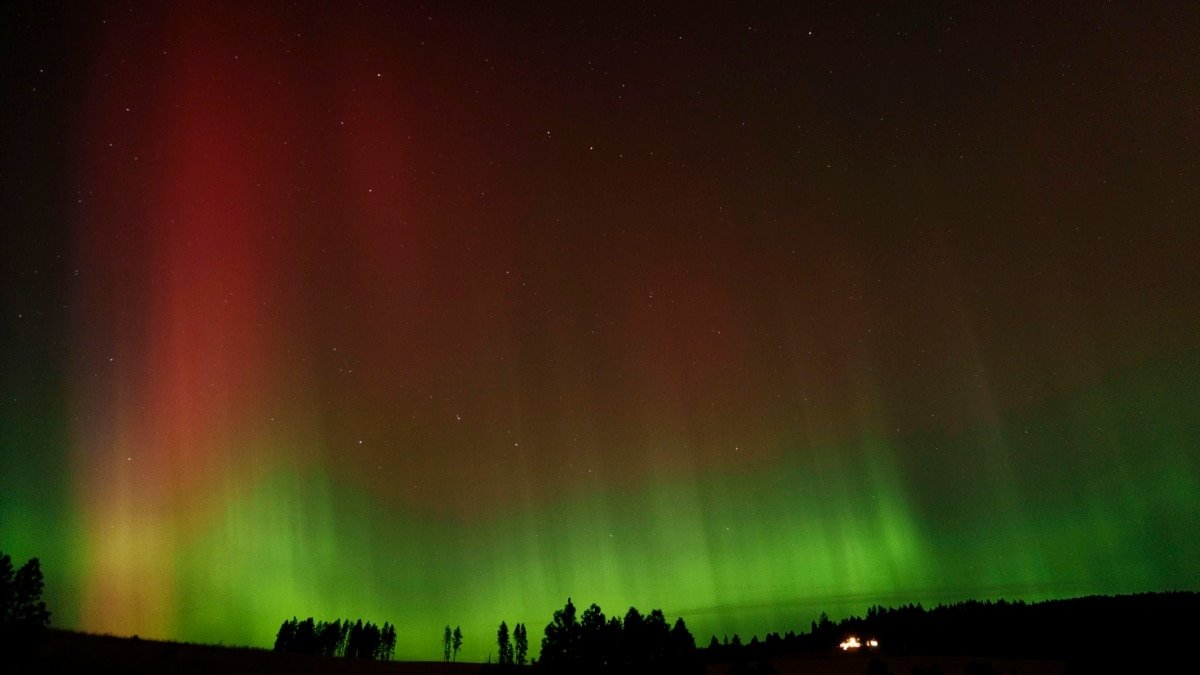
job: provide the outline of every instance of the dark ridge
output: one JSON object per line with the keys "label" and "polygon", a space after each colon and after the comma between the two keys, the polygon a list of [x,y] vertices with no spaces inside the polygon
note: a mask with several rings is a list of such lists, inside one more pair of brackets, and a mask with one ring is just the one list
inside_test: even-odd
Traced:
{"label": "dark ridge", "polygon": [[[756,635],[747,642],[737,635],[725,641],[713,636],[704,650],[708,663],[750,662],[790,655],[818,655],[844,651],[838,645],[853,636],[865,645],[848,651],[896,656],[937,654],[944,656],[1079,659],[1102,654],[1108,657],[1132,657],[1165,651],[1177,651],[1190,643],[1200,611],[1200,594],[1191,591],[1111,596],[1095,596],[1028,603],[1021,601],[967,601],[925,609],[919,603],[893,608],[872,606],[863,617],[852,616],[834,623],[825,613],[811,624],[808,633],[770,633],[761,640]],[[876,648],[865,647],[866,640],[877,640]]]}

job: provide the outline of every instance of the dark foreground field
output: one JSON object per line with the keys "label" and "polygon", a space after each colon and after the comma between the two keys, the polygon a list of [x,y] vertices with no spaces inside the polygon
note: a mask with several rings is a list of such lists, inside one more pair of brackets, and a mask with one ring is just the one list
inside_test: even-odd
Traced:
{"label": "dark foreground field", "polygon": [[[487,666],[472,663],[408,662],[380,662],[325,658],[294,654],[280,654],[267,650],[178,643],[94,635],[51,629],[33,657],[9,672],[21,673],[82,673],[142,675],[176,673],[183,675],[221,673],[253,673],[257,675],[313,674],[354,675],[375,673],[400,675],[428,673],[443,675],[470,674],[489,671]],[[822,656],[798,656],[773,658],[769,666],[780,675],[863,675],[868,672],[870,658],[864,655],[831,654]],[[945,675],[957,675],[967,671],[972,659],[956,657],[898,656],[880,658],[892,674],[903,675],[937,668]],[[994,673],[1030,675],[1060,675],[1068,665],[1064,660],[986,659]],[[708,666],[708,675],[722,675],[731,671],[731,663]],[[751,670],[759,664],[748,664]]]}
{"label": "dark foreground field", "polygon": [[[32,658],[19,665],[15,670],[22,673],[82,673],[144,675],[174,673],[189,675],[220,673],[253,673],[257,675],[293,674],[366,675],[373,673],[399,675],[434,673],[441,675],[475,674],[484,668],[480,664],[427,662],[382,662],[327,658],[296,654],[277,653],[263,649],[228,647],[112,637],[57,630],[50,630]],[[7,671],[6,667],[0,663],[0,671]]]}
{"label": "dark foreground field", "polygon": [[[883,664],[892,675],[909,675],[913,673],[940,673],[944,675],[955,675],[993,673],[997,675],[1059,675],[1076,672],[1066,660],[1050,659],[983,658],[927,656],[880,656],[877,660]],[[831,654],[827,656],[785,656],[769,660],[770,671],[780,675],[865,675],[885,672],[878,669],[880,664],[872,664],[873,656]],[[729,664],[709,665],[707,675],[722,675],[741,672],[750,673],[763,672],[757,663],[749,663],[741,671]]]}

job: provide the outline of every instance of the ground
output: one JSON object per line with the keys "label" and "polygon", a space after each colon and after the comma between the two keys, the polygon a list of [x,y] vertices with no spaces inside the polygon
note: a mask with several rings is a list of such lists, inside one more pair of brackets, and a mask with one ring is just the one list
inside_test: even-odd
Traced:
{"label": "ground", "polygon": [[[224,673],[253,673],[257,675],[318,673],[336,675],[375,673],[397,675],[430,673],[440,675],[475,674],[486,668],[479,663],[404,662],[377,662],[322,658],[291,654],[277,654],[265,649],[225,647],[93,635],[68,631],[51,630],[36,651],[34,658],[16,669],[20,673],[119,673],[126,675]],[[773,659],[771,665],[778,674],[863,675],[872,656],[831,654],[824,656],[798,656]],[[961,674],[971,659],[963,657],[905,656],[882,658],[892,674],[907,675],[915,668],[927,670],[936,665],[945,675]],[[989,662],[997,673],[1020,673],[1024,675],[1061,674],[1067,665],[1061,660],[982,659]],[[730,670],[730,664],[718,664],[708,667],[708,675],[722,675]]]}

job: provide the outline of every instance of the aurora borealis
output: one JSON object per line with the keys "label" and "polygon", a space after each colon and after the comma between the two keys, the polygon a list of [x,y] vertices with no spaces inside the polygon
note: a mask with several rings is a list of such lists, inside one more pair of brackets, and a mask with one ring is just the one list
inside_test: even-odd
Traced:
{"label": "aurora borealis", "polygon": [[1188,2],[1057,8],[1042,4],[747,8],[521,7],[369,2],[296,7],[289,3],[110,3],[88,9],[32,5],[4,8],[0,378],[0,549],[18,559],[40,556],[55,626],[117,634],[268,647],[281,620],[294,616],[354,616],[398,626],[397,658],[437,659],[442,625],[462,625],[466,660],[487,659],[498,622],[525,622],[536,635],[566,598],[621,613],[631,605],[684,617],[697,637],[805,628],[822,609],[837,617],[881,604],[1200,589],[1200,79],[1200,9]]}

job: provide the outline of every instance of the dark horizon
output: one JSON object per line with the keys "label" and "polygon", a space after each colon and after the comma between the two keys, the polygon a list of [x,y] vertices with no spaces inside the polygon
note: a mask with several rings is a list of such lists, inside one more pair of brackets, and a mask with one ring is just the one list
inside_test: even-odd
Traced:
{"label": "dark horizon", "polygon": [[1200,588],[1195,516],[1200,510],[1200,127],[1200,7],[1194,3],[834,5],[504,7],[457,3],[300,7],[219,1],[203,6],[142,2],[16,4],[0,9],[0,67],[5,81],[0,178],[0,547],[18,558],[41,557],[56,626],[200,642],[268,644],[284,616],[359,616],[398,627],[397,658],[438,648],[427,627],[463,626],[465,657],[481,660],[499,618],[536,627],[569,596],[686,616],[694,635],[761,633],[874,604],[1053,597]]}
{"label": "dark horizon", "polygon": [[[545,629],[530,639],[523,624],[515,624],[511,632],[502,620],[489,660],[472,662],[457,658],[464,637],[459,628],[445,630],[443,658],[409,659],[408,664],[431,663],[501,667],[535,666],[542,672],[695,672],[730,666],[730,672],[774,672],[775,667],[790,672],[852,672],[868,663],[868,673],[900,668],[900,672],[967,667],[967,673],[1006,672],[1009,667],[1044,672],[1090,672],[1104,664],[1156,663],[1167,655],[1149,645],[1185,644],[1191,633],[1187,618],[1200,609],[1200,592],[1176,592],[1091,596],[1033,603],[977,600],[927,607],[916,604],[894,607],[873,606],[854,616],[831,620],[824,611],[808,628],[771,631],[762,636],[714,635],[707,641],[695,639],[681,616],[672,622],[659,610],[606,614],[597,606],[567,606],[557,611]],[[10,642],[9,660],[46,673],[87,665],[113,669],[154,662],[150,671],[176,672],[200,664],[232,666],[238,656],[200,655],[205,647],[236,653],[274,653],[275,660],[260,660],[254,672],[277,670],[324,670],[339,662],[351,670],[354,662],[392,661],[396,634],[389,623],[316,621],[284,620],[273,647],[164,642],[54,629],[18,648]]]}

